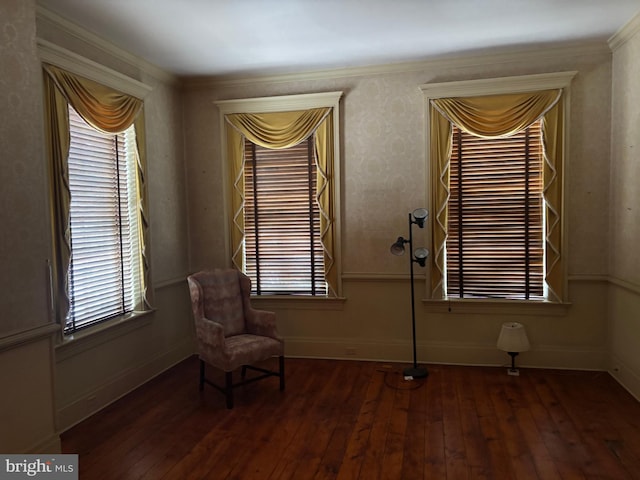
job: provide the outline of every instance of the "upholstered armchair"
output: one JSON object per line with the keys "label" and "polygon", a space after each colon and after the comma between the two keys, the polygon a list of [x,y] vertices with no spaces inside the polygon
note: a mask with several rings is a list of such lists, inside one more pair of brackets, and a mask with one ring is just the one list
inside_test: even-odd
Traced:
{"label": "upholstered armchair", "polygon": [[[278,376],[280,380],[280,390],[284,390],[285,385],[284,370],[284,341],[277,333],[275,313],[252,308],[250,301],[251,279],[236,269],[218,269],[210,271],[204,271],[189,275],[188,280],[195,324],[197,351],[200,361],[199,389],[203,390],[205,382],[225,394],[227,408],[233,408],[233,388],[271,376]],[[225,386],[220,386],[206,378],[205,370],[206,363],[225,372]],[[279,356],[279,372],[270,371],[252,364],[275,356]],[[241,367],[241,382],[233,384],[233,371]],[[247,369],[258,371],[261,375],[248,379],[245,377]]]}

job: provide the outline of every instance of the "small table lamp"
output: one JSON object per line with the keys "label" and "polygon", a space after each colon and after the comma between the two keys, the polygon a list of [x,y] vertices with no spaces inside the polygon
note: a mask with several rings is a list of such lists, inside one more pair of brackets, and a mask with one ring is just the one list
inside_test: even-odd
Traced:
{"label": "small table lamp", "polygon": [[498,338],[497,345],[498,349],[505,351],[511,356],[511,368],[506,372],[510,375],[517,376],[519,375],[519,370],[515,368],[515,357],[521,352],[529,350],[530,346],[528,338],[524,327],[522,324],[515,322],[508,322],[503,324]]}

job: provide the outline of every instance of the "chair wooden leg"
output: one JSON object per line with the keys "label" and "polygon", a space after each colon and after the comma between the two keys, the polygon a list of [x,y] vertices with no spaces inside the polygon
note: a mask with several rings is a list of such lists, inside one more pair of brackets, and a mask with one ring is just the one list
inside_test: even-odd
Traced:
{"label": "chair wooden leg", "polygon": [[226,405],[228,409],[233,409],[233,387],[232,372],[226,372],[225,376],[226,380],[225,391],[226,401]]}
{"label": "chair wooden leg", "polygon": [[205,363],[201,358],[200,363],[199,386],[199,390],[203,392],[205,380]]}
{"label": "chair wooden leg", "polygon": [[280,356],[279,359],[279,371],[280,385],[280,389],[282,392],[285,388],[285,373],[284,356]]}

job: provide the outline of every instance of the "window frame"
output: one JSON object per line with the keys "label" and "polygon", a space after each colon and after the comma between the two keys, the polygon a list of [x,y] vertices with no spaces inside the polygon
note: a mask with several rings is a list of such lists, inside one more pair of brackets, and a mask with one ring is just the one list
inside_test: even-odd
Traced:
{"label": "window frame", "polygon": [[[560,72],[508,77],[491,78],[424,84],[420,86],[424,101],[425,128],[423,132],[425,136],[425,185],[428,192],[432,191],[431,154],[431,125],[430,108],[431,100],[454,97],[471,97],[523,93],[554,89],[561,89],[563,94],[560,100],[564,107],[563,169],[561,202],[562,212],[560,229],[562,236],[562,254],[566,259],[568,246],[567,231],[567,218],[565,196],[568,172],[567,168],[570,143],[570,107],[571,103],[570,86],[577,71]],[[434,298],[432,292],[431,274],[427,274],[425,284],[426,298],[431,302],[438,304],[446,303],[448,310],[452,304],[476,306],[482,305],[493,306],[503,304],[513,305],[550,304],[564,305],[568,296],[568,262],[564,261],[562,267],[562,277],[564,297],[559,302],[532,300],[482,299]],[[428,232],[428,248],[433,252],[433,225],[430,221],[427,226]],[[434,199],[432,195],[428,195],[426,202],[430,211],[434,212]]]}
{"label": "window frame", "polygon": [[338,91],[331,92],[236,99],[214,101],[219,111],[220,135],[220,156],[222,164],[224,209],[225,260],[227,267],[231,267],[231,260],[232,254],[230,224],[232,215],[230,202],[231,188],[228,181],[230,174],[230,168],[227,155],[226,115],[240,113],[250,114],[295,111],[330,107],[333,123],[333,146],[334,176],[333,180],[334,192],[332,200],[335,214],[334,223],[334,260],[337,273],[336,297],[287,295],[268,296],[262,295],[260,299],[293,299],[302,301],[315,300],[329,300],[342,297],[341,226],[341,173],[339,123],[340,115],[339,102],[344,92]]}
{"label": "window frame", "polygon": [[[152,90],[150,86],[40,38],[37,38],[37,48],[42,72],[45,64],[49,64],[74,74],[101,84],[105,86],[144,101],[146,97]],[[65,333],[65,319],[58,318],[56,295],[60,295],[55,286],[54,271],[58,267],[55,262],[48,260],[50,296],[50,317],[59,323],[59,335],[56,348],[68,346],[81,339],[86,339],[100,332],[111,331],[116,336],[131,329],[136,328],[147,322],[133,321],[140,319],[149,319],[148,315],[153,312],[153,307],[144,304],[142,309],[113,317],[98,322],[70,333]],[[149,304],[153,303],[153,289],[150,271],[144,279],[145,298]],[[55,249],[59,247],[54,234],[51,245],[51,251],[54,259],[56,258]],[[139,194],[144,204],[148,206],[147,190],[143,188]],[[48,210],[52,213],[53,197],[53,192],[50,192]],[[145,249],[149,259],[150,239],[147,234]],[[146,138],[146,132],[136,132],[136,134]],[[53,219],[50,215],[51,229],[53,234]]]}
{"label": "window frame", "polygon": [[[141,264],[140,222],[137,220],[140,194],[136,181],[138,160],[135,142],[135,128],[133,124],[123,132],[115,134],[106,134],[95,129],[84,120],[72,106],[68,103],[69,117],[70,148],[67,164],[71,196],[69,217],[71,252],[68,275],[70,309],[64,330],[66,336],[117,317],[121,317],[133,313],[141,302],[144,286]],[[104,273],[110,267],[117,267],[120,287],[120,292],[112,285],[104,294],[109,295],[118,292],[120,297],[118,311],[111,314],[106,314],[104,305],[95,311],[100,317],[91,319],[75,313],[80,305],[86,305],[86,297],[77,294],[77,287],[87,288],[87,281],[104,287],[106,283],[95,281],[96,269],[91,268],[91,276],[78,274],[83,280],[76,287],[75,271],[83,271],[84,261],[75,254],[87,246],[82,230],[83,219],[89,221],[95,220],[94,214],[89,218],[85,216],[86,210],[74,202],[74,190],[81,203],[92,202],[88,209],[105,208],[105,196],[115,202],[109,206],[117,211],[116,218],[109,216],[108,233],[104,234],[106,219],[99,229],[102,240],[113,240],[112,248],[121,255],[115,261],[112,257],[101,263],[97,271]],[[87,170],[87,158],[97,156],[102,166],[111,164],[113,172],[92,176],[91,193],[82,192],[76,184],[88,175],[77,170]],[[95,196],[94,191],[99,181],[103,188],[109,186],[108,194]],[[100,140],[86,143],[80,138],[86,138],[90,130]],[[101,245],[98,256],[110,251]],[[117,301],[111,301],[107,308],[116,308]],[[136,151],[127,153],[128,145],[134,147]],[[105,158],[105,149],[114,154]],[[110,175],[116,175],[117,184],[110,184],[115,179]],[[130,298],[126,299],[126,291],[132,292]],[[75,155],[80,148],[86,153]],[[92,234],[96,233],[95,227],[89,227]],[[126,248],[127,243],[133,245],[131,250]],[[80,232],[75,231],[77,221]],[[108,141],[109,147],[102,143]],[[129,275],[123,275],[129,269]],[[90,258],[95,261],[95,254]],[[133,252],[136,256],[127,255]],[[128,261],[124,258],[134,258]]]}

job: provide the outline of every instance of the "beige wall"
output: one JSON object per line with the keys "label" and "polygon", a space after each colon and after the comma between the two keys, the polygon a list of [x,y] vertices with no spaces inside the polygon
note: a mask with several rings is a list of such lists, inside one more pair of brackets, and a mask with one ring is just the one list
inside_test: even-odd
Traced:
{"label": "beige wall", "polygon": [[611,242],[609,260],[612,283],[610,287],[609,310],[611,349],[610,368],[613,374],[640,399],[640,351],[638,347],[640,340],[640,257],[638,250],[640,235],[640,17],[639,14],[620,33],[613,48],[613,86],[611,172],[610,219]]}
{"label": "beige wall", "polygon": [[[191,317],[185,281],[188,259],[185,181],[184,177],[181,91],[170,76],[98,40],[70,25],[40,14],[32,0],[5,0],[0,3],[1,42],[0,47],[0,122],[2,188],[0,192],[2,232],[0,246],[2,275],[0,281],[0,380],[3,392],[0,398],[0,452],[54,452],[60,449],[59,432],[106,405],[193,352]],[[44,157],[41,70],[36,43],[36,36],[154,87],[145,101],[148,150],[147,180],[149,201],[151,270],[155,311],[139,320],[98,333],[80,335],[73,341],[61,345],[58,328],[50,321],[46,260],[52,256],[48,203],[47,164]]]}
{"label": "beige wall", "polygon": [[[502,364],[509,358],[494,347],[503,321],[518,320],[526,325],[534,349],[520,356],[522,365],[602,369],[606,367],[607,258],[601,254],[608,248],[609,140],[611,57],[606,47],[585,50],[541,51],[515,56],[499,56],[411,66],[407,71],[354,75],[350,72],[313,79],[300,79],[295,76],[240,83],[232,81],[207,85],[205,81],[192,82],[185,93],[186,149],[192,270],[228,264],[225,252],[222,168],[219,147],[219,119],[214,100],[341,90],[345,93],[341,104],[342,166],[342,226],[344,302],[319,302],[256,300],[256,304],[277,310],[280,328],[287,339],[287,355],[411,360],[410,308],[407,260],[389,255],[389,245],[400,235],[407,235],[407,212],[426,204],[428,193],[425,180],[424,105],[419,86],[423,83],[578,70],[571,92],[571,124],[566,203],[571,306],[560,308],[513,309],[452,306],[452,311],[437,303],[419,302],[417,309],[419,359],[426,361],[477,364]],[[424,271],[418,268],[421,279],[416,285],[419,298],[424,297]],[[419,243],[426,243],[426,231],[416,231]]]}
{"label": "beige wall", "polygon": [[0,200],[2,207],[2,234],[0,238],[0,250],[3,260],[0,281],[0,298],[2,302],[2,315],[0,319],[0,335],[40,325],[49,321],[47,314],[46,260],[49,256],[49,225],[47,217],[45,188],[47,180],[46,165],[42,162],[43,150],[42,96],[40,92],[40,66],[36,56],[34,10],[33,3],[12,0],[0,3],[0,16],[2,27],[2,42],[0,46],[0,122],[1,159],[0,168],[2,183],[0,190]]}
{"label": "beige wall", "polygon": [[43,161],[43,127],[41,111],[40,66],[35,54],[35,2],[20,0],[0,1],[0,182],[0,223],[2,231],[0,235],[0,356],[0,426],[0,452],[17,453],[25,451],[50,451],[59,449],[59,441],[55,427],[53,397],[51,328],[46,327],[49,322],[46,260],[49,256],[49,227],[45,192],[47,170]]}

